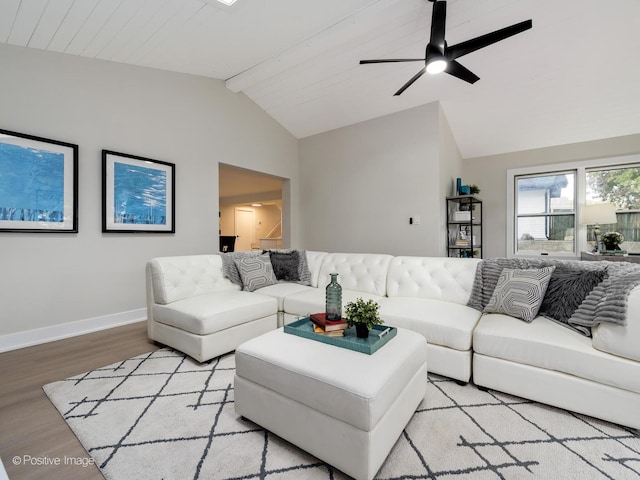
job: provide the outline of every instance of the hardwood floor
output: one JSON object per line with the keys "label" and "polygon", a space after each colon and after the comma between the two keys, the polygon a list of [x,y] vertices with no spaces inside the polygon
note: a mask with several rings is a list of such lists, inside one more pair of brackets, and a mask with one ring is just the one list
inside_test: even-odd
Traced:
{"label": "hardwood floor", "polygon": [[[33,479],[103,479],[97,467],[91,464],[83,467],[82,462],[88,462],[90,457],[42,390],[43,385],[160,348],[148,340],[146,333],[146,321],[103,331],[0,354],[0,456],[10,480]],[[14,464],[14,457],[19,459],[19,465]],[[50,465],[57,461],[61,465]],[[45,462],[50,462],[45,465],[37,465]]]}

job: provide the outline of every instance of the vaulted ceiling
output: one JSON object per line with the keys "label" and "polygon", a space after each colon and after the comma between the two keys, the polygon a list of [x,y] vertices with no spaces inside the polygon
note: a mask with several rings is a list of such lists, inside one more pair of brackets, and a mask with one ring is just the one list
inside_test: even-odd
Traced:
{"label": "vaulted ceiling", "polygon": [[448,0],[447,37],[449,45],[531,18],[533,29],[461,58],[460,62],[481,78],[473,86],[448,75],[424,76],[398,98],[392,94],[421,68],[420,63],[359,65],[359,59],[374,58],[422,57],[429,35],[432,4],[425,0],[239,0],[229,8],[213,0],[1,0],[0,5],[0,42],[8,44],[223,79],[231,91],[244,93],[299,139],[303,137],[439,100],[464,158],[640,133],[640,0]]}

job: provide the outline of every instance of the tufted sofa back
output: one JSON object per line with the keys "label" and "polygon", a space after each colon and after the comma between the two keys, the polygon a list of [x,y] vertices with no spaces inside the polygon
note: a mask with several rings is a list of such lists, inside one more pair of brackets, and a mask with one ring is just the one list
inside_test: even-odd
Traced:
{"label": "tufted sofa back", "polygon": [[234,284],[228,279],[223,277],[222,268],[222,261],[220,255],[214,254],[210,255],[192,255],[154,258],[147,263],[147,280],[151,285],[154,302],[160,304],[168,304],[175,301],[203,294],[226,290],[240,290],[239,286]]}
{"label": "tufted sofa back", "polygon": [[318,288],[324,288],[330,281],[330,273],[339,273],[338,281],[343,288],[368,293],[384,296],[387,289],[387,274],[390,262],[393,257],[389,255],[381,254],[329,253],[324,259],[321,266],[318,279]]}
{"label": "tufted sofa back", "polygon": [[307,264],[311,275],[311,287],[318,287],[318,279],[321,266],[324,259],[328,254],[327,252],[311,251],[306,251]]}
{"label": "tufted sofa back", "polygon": [[472,289],[477,265],[482,260],[465,258],[427,257],[418,257],[401,256],[393,258],[389,267],[387,283],[387,297],[417,297],[442,300],[463,304],[467,303]]}

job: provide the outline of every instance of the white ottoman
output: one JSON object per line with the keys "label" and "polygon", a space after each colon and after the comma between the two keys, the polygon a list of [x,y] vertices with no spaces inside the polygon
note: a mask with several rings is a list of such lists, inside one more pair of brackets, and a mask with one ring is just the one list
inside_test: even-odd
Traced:
{"label": "white ottoman", "polygon": [[398,329],[397,335],[375,353],[369,355],[299,337],[285,332],[280,328],[245,342],[236,349],[235,411],[356,479],[372,479],[380,468],[399,436],[425,395],[427,383],[426,344],[423,336],[409,330]]}

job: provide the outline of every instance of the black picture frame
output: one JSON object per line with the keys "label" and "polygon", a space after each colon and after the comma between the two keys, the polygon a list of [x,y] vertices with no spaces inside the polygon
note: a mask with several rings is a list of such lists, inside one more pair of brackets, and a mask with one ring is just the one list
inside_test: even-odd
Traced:
{"label": "black picture frame", "polygon": [[0,129],[0,232],[51,233],[78,233],[78,145],[8,130]]}
{"label": "black picture frame", "polygon": [[137,232],[154,233],[175,233],[175,164],[134,155],[107,150],[102,150],[102,233],[133,233]]}

